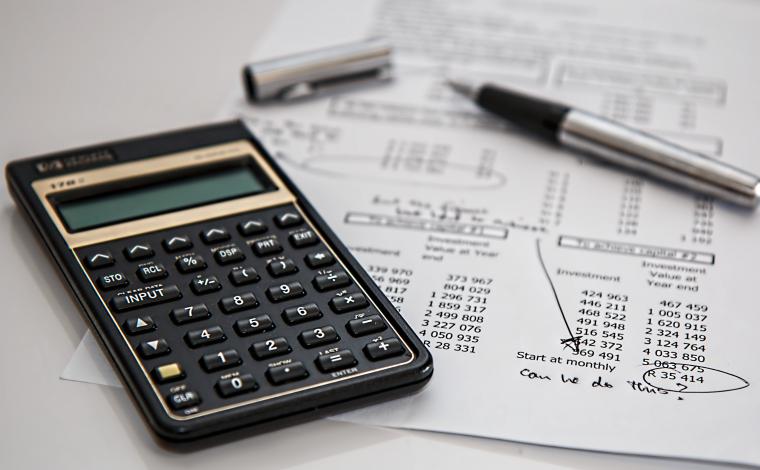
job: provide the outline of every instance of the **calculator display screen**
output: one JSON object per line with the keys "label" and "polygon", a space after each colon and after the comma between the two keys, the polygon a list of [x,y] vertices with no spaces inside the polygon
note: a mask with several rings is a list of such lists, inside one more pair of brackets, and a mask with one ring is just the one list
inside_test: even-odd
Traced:
{"label": "calculator display screen", "polygon": [[56,204],[59,214],[70,231],[74,232],[206,204],[260,193],[272,190],[272,186],[265,177],[248,165],[207,170],[202,174],[194,174],[157,181],[148,184],[92,196],[70,200],[62,200]]}

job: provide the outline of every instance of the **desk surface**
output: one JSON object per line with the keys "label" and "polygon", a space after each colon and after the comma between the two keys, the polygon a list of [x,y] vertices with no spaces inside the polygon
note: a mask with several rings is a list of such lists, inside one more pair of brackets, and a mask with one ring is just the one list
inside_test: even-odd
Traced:
{"label": "desk surface", "polygon": [[[0,358],[0,413],[3,417],[0,445],[0,468],[112,469],[173,468],[238,468],[244,464],[271,469],[295,467],[346,468],[360,461],[362,470],[388,467],[401,455],[405,468],[456,468],[465,463],[476,468],[543,468],[555,465],[577,468],[725,468],[705,464],[574,451],[460,436],[379,428],[322,420],[189,453],[177,453],[164,448],[152,438],[124,390],[60,380],[59,376],[87,328],[58,273],[4,189],[0,194],[0,283],[4,304]],[[46,152],[212,121],[231,86],[238,82],[238,69],[278,8],[276,0],[210,2],[192,5],[176,0],[164,2],[100,2],[85,0],[72,5],[54,1],[28,2],[4,1],[0,7],[0,154],[2,161]]]}

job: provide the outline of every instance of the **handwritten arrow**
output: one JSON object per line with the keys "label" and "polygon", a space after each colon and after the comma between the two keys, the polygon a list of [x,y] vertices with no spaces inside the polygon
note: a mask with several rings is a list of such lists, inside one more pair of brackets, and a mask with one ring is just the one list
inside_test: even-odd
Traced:
{"label": "handwritten arrow", "polygon": [[536,238],[536,250],[540,264],[552,291],[554,298],[559,310],[568,333],[570,337],[561,339],[560,342],[564,347],[569,347],[576,353],[580,353],[580,346],[581,336],[574,336],[570,327],[563,309],[558,297],[556,289],[547,269],[541,252],[540,239]]}

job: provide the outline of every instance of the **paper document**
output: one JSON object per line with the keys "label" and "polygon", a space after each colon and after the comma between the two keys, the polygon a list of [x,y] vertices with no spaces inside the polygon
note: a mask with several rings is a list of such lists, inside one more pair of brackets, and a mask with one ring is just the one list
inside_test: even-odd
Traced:
{"label": "paper document", "polygon": [[759,64],[756,58],[760,4],[745,1],[657,0],[637,1],[389,0],[289,2],[252,58],[259,59],[383,34],[395,43],[395,82],[294,104],[246,105],[240,87],[223,114],[244,117],[429,347],[436,363],[432,383],[419,395],[344,415],[355,422],[457,433],[574,448],[760,464],[760,370],[753,347],[760,325],[756,296],[760,246],[760,216],[635,176],[529,138],[479,110],[443,85],[445,75],[500,82],[602,114],[759,173]]}

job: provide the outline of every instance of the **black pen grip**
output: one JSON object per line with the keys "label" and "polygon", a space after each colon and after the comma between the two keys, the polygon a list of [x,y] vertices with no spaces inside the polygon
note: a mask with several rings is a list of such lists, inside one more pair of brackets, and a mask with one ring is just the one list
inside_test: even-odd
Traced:
{"label": "black pen grip", "polygon": [[564,105],[554,102],[533,97],[487,84],[481,87],[476,100],[477,104],[483,108],[509,121],[520,128],[554,141],[558,141],[558,132],[560,124],[570,108]]}

